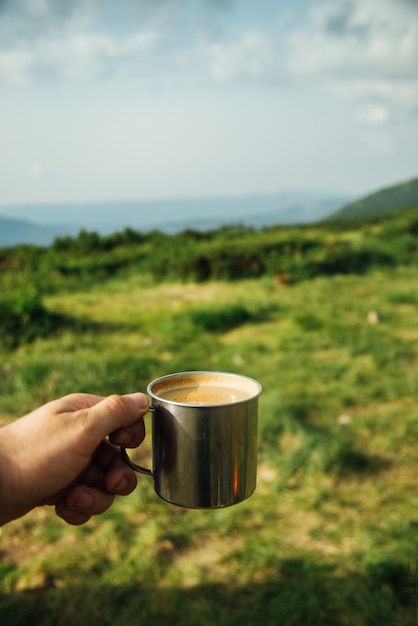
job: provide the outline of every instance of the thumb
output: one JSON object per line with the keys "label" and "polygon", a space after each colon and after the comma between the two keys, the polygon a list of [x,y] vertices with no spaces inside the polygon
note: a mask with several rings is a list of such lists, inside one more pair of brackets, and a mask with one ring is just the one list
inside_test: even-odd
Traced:
{"label": "thumb", "polygon": [[149,409],[149,403],[147,397],[142,393],[132,393],[134,394],[120,395],[112,394],[87,409],[83,410],[86,429],[92,438],[97,444],[103,439],[111,433],[122,428],[128,427],[141,419]]}

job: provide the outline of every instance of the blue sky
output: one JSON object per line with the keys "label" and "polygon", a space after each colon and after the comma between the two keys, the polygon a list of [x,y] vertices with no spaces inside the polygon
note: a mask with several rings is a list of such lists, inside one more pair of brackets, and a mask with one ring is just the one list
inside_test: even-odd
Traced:
{"label": "blue sky", "polygon": [[418,0],[409,0],[115,0],[0,0],[0,203],[47,202],[194,197],[273,192],[288,189],[336,190],[359,195],[418,175]]}

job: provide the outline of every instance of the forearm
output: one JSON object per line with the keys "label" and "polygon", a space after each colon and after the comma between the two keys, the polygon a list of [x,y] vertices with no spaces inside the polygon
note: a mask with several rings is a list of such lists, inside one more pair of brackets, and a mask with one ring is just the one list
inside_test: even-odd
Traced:
{"label": "forearm", "polygon": [[28,509],[19,502],[20,492],[16,475],[16,466],[12,456],[12,443],[13,433],[10,425],[0,428],[0,526],[20,517],[26,513]]}

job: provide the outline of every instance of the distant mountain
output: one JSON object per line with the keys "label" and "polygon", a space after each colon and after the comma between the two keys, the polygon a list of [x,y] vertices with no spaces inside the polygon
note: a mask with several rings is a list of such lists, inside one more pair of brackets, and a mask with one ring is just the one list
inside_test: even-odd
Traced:
{"label": "distant mountain", "polygon": [[41,245],[49,245],[55,237],[67,234],[75,235],[82,229],[97,232],[102,235],[120,231],[127,227],[146,232],[154,229],[171,234],[187,229],[203,230],[216,229],[226,225],[241,224],[256,228],[270,226],[309,223],[322,219],[349,200],[348,194],[343,194],[320,192],[305,192],[284,191],[273,194],[264,194],[241,196],[207,198],[137,201],[11,205],[0,205],[0,236],[0,247],[14,245],[20,243],[31,243]]}
{"label": "distant mountain", "polygon": [[51,244],[55,237],[60,236],[64,236],[70,234],[75,234],[75,230],[63,225],[53,226],[41,225],[28,221],[9,218],[0,216],[0,247],[7,247],[22,244],[34,244],[42,246],[47,246]]}
{"label": "distant mountain", "polygon": [[328,216],[326,220],[335,220],[364,217],[390,211],[405,209],[418,208],[418,177],[411,180],[382,189],[348,204]]}

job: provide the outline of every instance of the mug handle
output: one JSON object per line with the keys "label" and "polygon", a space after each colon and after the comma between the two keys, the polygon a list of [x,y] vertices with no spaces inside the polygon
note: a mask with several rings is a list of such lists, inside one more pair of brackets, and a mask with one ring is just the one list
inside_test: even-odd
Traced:
{"label": "mug handle", "polygon": [[[126,464],[136,471],[138,472],[152,477],[153,475],[152,470],[136,464],[130,459],[125,448],[121,446],[121,451],[122,457]],[[149,407],[149,412],[155,412],[155,407],[151,404]]]}
{"label": "mug handle", "polygon": [[136,464],[131,460],[127,453],[126,449],[123,447],[121,447],[121,451],[123,459],[127,465],[128,465],[137,472],[145,474],[149,476],[153,476],[153,474],[152,470]]}

